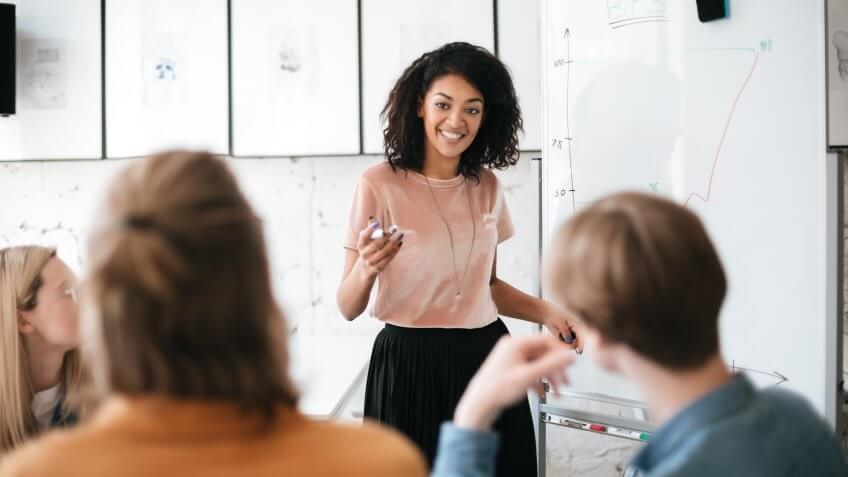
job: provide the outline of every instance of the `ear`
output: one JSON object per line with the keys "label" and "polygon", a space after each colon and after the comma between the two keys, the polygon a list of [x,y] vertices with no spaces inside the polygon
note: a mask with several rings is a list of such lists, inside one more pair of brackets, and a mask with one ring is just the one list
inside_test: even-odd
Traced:
{"label": "ear", "polygon": [[31,316],[30,312],[26,312],[18,311],[18,326],[19,332],[25,334],[29,334],[35,331],[35,327],[33,325],[31,320]]}
{"label": "ear", "polygon": [[420,97],[418,101],[417,113],[417,117],[419,118],[423,118],[424,98]]}
{"label": "ear", "polygon": [[582,332],[583,347],[588,350],[593,360],[601,367],[609,371],[616,371],[615,358],[615,351],[616,345],[607,339],[597,330],[589,326],[584,326]]}
{"label": "ear", "polygon": [[586,338],[586,347],[592,349],[591,353],[596,363],[606,370],[616,373],[621,373],[621,360],[626,356],[629,349],[626,345],[611,341],[598,331],[591,328],[583,333]]}
{"label": "ear", "polygon": [[591,347],[593,350],[602,351],[607,348],[608,342],[597,330],[587,325],[581,325],[581,334],[584,341],[584,347]]}

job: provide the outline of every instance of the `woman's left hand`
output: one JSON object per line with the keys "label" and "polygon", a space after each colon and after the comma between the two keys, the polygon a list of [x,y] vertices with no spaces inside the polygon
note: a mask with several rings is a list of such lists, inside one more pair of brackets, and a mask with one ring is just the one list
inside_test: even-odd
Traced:
{"label": "woman's left hand", "polygon": [[577,328],[567,314],[557,306],[549,302],[545,302],[544,324],[551,334],[558,337],[569,346],[579,352],[582,352],[582,346]]}

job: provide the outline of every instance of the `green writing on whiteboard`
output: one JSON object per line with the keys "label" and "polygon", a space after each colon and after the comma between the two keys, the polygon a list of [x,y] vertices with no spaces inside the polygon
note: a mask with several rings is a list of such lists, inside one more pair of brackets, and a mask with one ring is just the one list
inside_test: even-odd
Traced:
{"label": "green writing on whiteboard", "polygon": [[760,43],[760,50],[763,52],[767,52],[771,51],[773,46],[773,42],[772,39],[765,39],[767,40],[762,40]]}

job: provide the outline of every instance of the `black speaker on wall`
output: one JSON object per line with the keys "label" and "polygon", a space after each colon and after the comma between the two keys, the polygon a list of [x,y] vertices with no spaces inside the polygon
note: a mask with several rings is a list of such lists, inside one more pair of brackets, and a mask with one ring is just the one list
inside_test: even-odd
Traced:
{"label": "black speaker on wall", "polygon": [[16,73],[15,68],[16,52],[15,41],[16,33],[15,10],[15,5],[12,4],[0,3],[0,116],[5,116],[15,114],[15,110],[16,88],[15,83]]}

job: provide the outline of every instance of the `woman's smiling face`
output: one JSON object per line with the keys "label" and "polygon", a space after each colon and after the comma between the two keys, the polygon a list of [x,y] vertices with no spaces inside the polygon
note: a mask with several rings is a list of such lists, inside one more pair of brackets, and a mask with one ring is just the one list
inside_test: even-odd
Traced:
{"label": "woman's smiling face", "polygon": [[462,76],[450,74],[439,77],[433,81],[420,104],[418,114],[422,118],[426,139],[426,157],[431,157],[435,151],[444,158],[457,158],[472,144],[482,123],[484,107],[484,99],[481,93]]}

